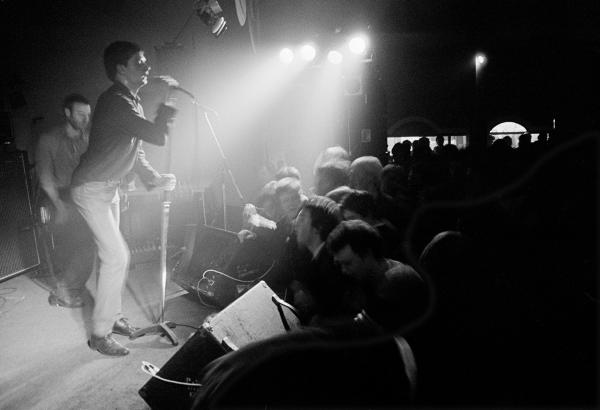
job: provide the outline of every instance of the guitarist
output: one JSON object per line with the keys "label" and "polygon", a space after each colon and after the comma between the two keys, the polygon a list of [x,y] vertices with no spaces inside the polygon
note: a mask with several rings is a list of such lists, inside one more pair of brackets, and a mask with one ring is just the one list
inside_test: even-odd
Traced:
{"label": "guitarist", "polygon": [[83,306],[81,294],[93,268],[94,246],[90,232],[85,222],[70,199],[70,185],[73,172],[80,162],[80,157],[88,148],[88,126],[90,122],[91,107],[88,100],[80,94],[71,94],[65,98],[63,103],[64,123],[41,134],[35,153],[35,168],[40,189],[40,204],[52,217],[47,226],[53,238],[54,249],[52,262],[58,273],[56,287],[49,296],[49,304],[70,308],[77,308]]}

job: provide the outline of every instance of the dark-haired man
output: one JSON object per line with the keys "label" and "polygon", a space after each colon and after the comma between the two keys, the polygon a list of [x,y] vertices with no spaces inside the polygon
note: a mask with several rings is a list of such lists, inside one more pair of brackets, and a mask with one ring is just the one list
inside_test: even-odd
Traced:
{"label": "dark-haired man", "polygon": [[351,220],[341,222],[330,234],[327,241],[328,248],[342,272],[358,281],[362,294],[360,299],[362,304],[362,310],[385,330],[393,331],[413,323],[424,316],[429,305],[429,298],[426,285],[418,273],[411,267],[400,262],[384,258],[382,240],[377,230],[362,220]]}
{"label": "dark-haired man", "polygon": [[382,237],[384,250],[384,256],[390,258],[397,260],[404,260],[402,253],[403,248],[401,235],[393,224],[386,219],[376,217],[375,213],[376,209],[376,202],[374,196],[366,191],[352,190],[344,196],[340,202],[340,206],[344,220],[360,219],[366,222],[375,228]]}
{"label": "dark-haired man", "polygon": [[298,246],[308,249],[313,257],[308,269],[293,281],[290,287],[293,292],[293,303],[304,315],[305,319],[309,321],[313,319],[319,322],[329,322],[329,319],[351,319],[358,310],[352,300],[352,282],[349,277],[344,277],[334,263],[333,258],[324,244],[329,234],[338,224],[341,220],[339,205],[327,197],[315,196],[304,202],[296,219],[294,228]]}
{"label": "dark-haired man", "polygon": [[45,215],[53,215],[46,221],[48,230],[52,234],[54,249],[52,262],[57,274],[56,288],[49,296],[49,304],[71,308],[83,307],[81,293],[92,271],[94,256],[94,247],[90,232],[71,200],[70,189],[72,174],[79,163],[81,155],[88,149],[88,132],[91,110],[89,102],[83,95],[71,94],[65,98],[62,106],[65,119],[64,123],[41,134],[35,150],[35,169],[40,189],[39,206],[46,210]]}
{"label": "dark-haired man", "polygon": [[[145,118],[138,94],[139,89],[147,84],[150,69],[143,51],[137,44],[125,41],[118,41],[109,45],[104,52],[104,64],[107,76],[113,83],[99,98],[95,110],[88,151],[82,156],[81,161],[73,176],[72,198],[90,228],[97,246],[99,262],[97,288],[92,319],[92,333],[88,342],[89,346],[103,354],[114,356],[126,355],[129,351],[112,337],[113,333],[129,336],[136,330],[121,314],[122,289],[126,278],[130,254],[125,241],[119,230],[119,186],[122,180],[131,180],[132,173],[136,173],[148,190],[153,188],[171,190],[175,185],[175,176],[168,174],[160,174],[149,165],[141,146],[143,141],[161,146],[165,145],[170,123],[174,118],[176,110],[172,106],[164,104],[160,105],[153,123]],[[165,78],[167,82],[175,80]]]}

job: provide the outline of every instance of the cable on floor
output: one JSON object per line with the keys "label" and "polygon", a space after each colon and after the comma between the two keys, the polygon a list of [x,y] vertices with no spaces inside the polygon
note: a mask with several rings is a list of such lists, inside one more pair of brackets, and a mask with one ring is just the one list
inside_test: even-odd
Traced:
{"label": "cable on floor", "polygon": [[202,385],[198,383],[193,383],[183,382],[167,379],[157,375],[157,374],[160,369],[156,366],[146,361],[142,361],[142,365],[141,368],[143,372],[149,375],[162,381],[174,384],[186,386],[197,387],[202,387]]}

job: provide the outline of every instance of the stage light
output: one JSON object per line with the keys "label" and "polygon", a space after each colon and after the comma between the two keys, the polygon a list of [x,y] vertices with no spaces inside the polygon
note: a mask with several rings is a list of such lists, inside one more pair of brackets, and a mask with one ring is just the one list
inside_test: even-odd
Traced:
{"label": "stage light", "polygon": [[227,30],[227,23],[223,15],[223,11],[217,0],[197,0],[194,4],[194,8],[196,13],[203,23],[209,26],[214,37],[219,37],[223,31]]}
{"label": "stage light", "polygon": [[290,64],[294,59],[294,54],[292,50],[288,48],[284,48],[280,51],[279,55],[280,61],[285,64]]}
{"label": "stage light", "polygon": [[367,48],[367,41],[366,37],[362,36],[356,36],[350,39],[348,44],[349,48],[353,53],[358,54],[364,54]]}
{"label": "stage light", "polygon": [[480,66],[486,63],[486,59],[485,55],[481,54],[477,54],[475,57],[475,61],[476,65]]}
{"label": "stage light", "polygon": [[343,60],[343,56],[339,51],[335,50],[330,50],[327,57],[329,62],[331,62],[333,64],[340,64]]}
{"label": "stage light", "polygon": [[316,50],[315,47],[309,44],[303,45],[300,51],[301,57],[306,61],[311,61],[315,58],[316,54]]}

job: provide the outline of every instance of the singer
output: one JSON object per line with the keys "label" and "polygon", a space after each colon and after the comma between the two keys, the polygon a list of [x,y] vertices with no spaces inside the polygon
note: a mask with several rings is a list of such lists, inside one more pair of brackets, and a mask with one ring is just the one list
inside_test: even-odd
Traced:
{"label": "singer", "polygon": [[98,99],[93,117],[88,150],[82,157],[72,179],[72,199],[92,232],[97,248],[99,263],[95,304],[92,316],[92,332],[87,345],[105,355],[116,356],[128,355],[129,350],[113,338],[113,334],[129,336],[137,329],[131,325],[121,312],[122,291],[127,275],[130,255],[128,247],[119,229],[119,185],[124,181],[133,181],[133,174],[137,174],[147,189],[157,189],[172,190],[175,185],[175,175],[161,174],[154,170],[146,159],[142,146],[142,141],[161,146],[165,145],[170,123],[174,120],[176,109],[164,103],[159,107],[154,123],[145,118],[138,94],[139,89],[147,84],[150,69],[142,49],[137,44],[119,40],[109,45],[104,52],[104,65],[107,77],[114,83]]}

